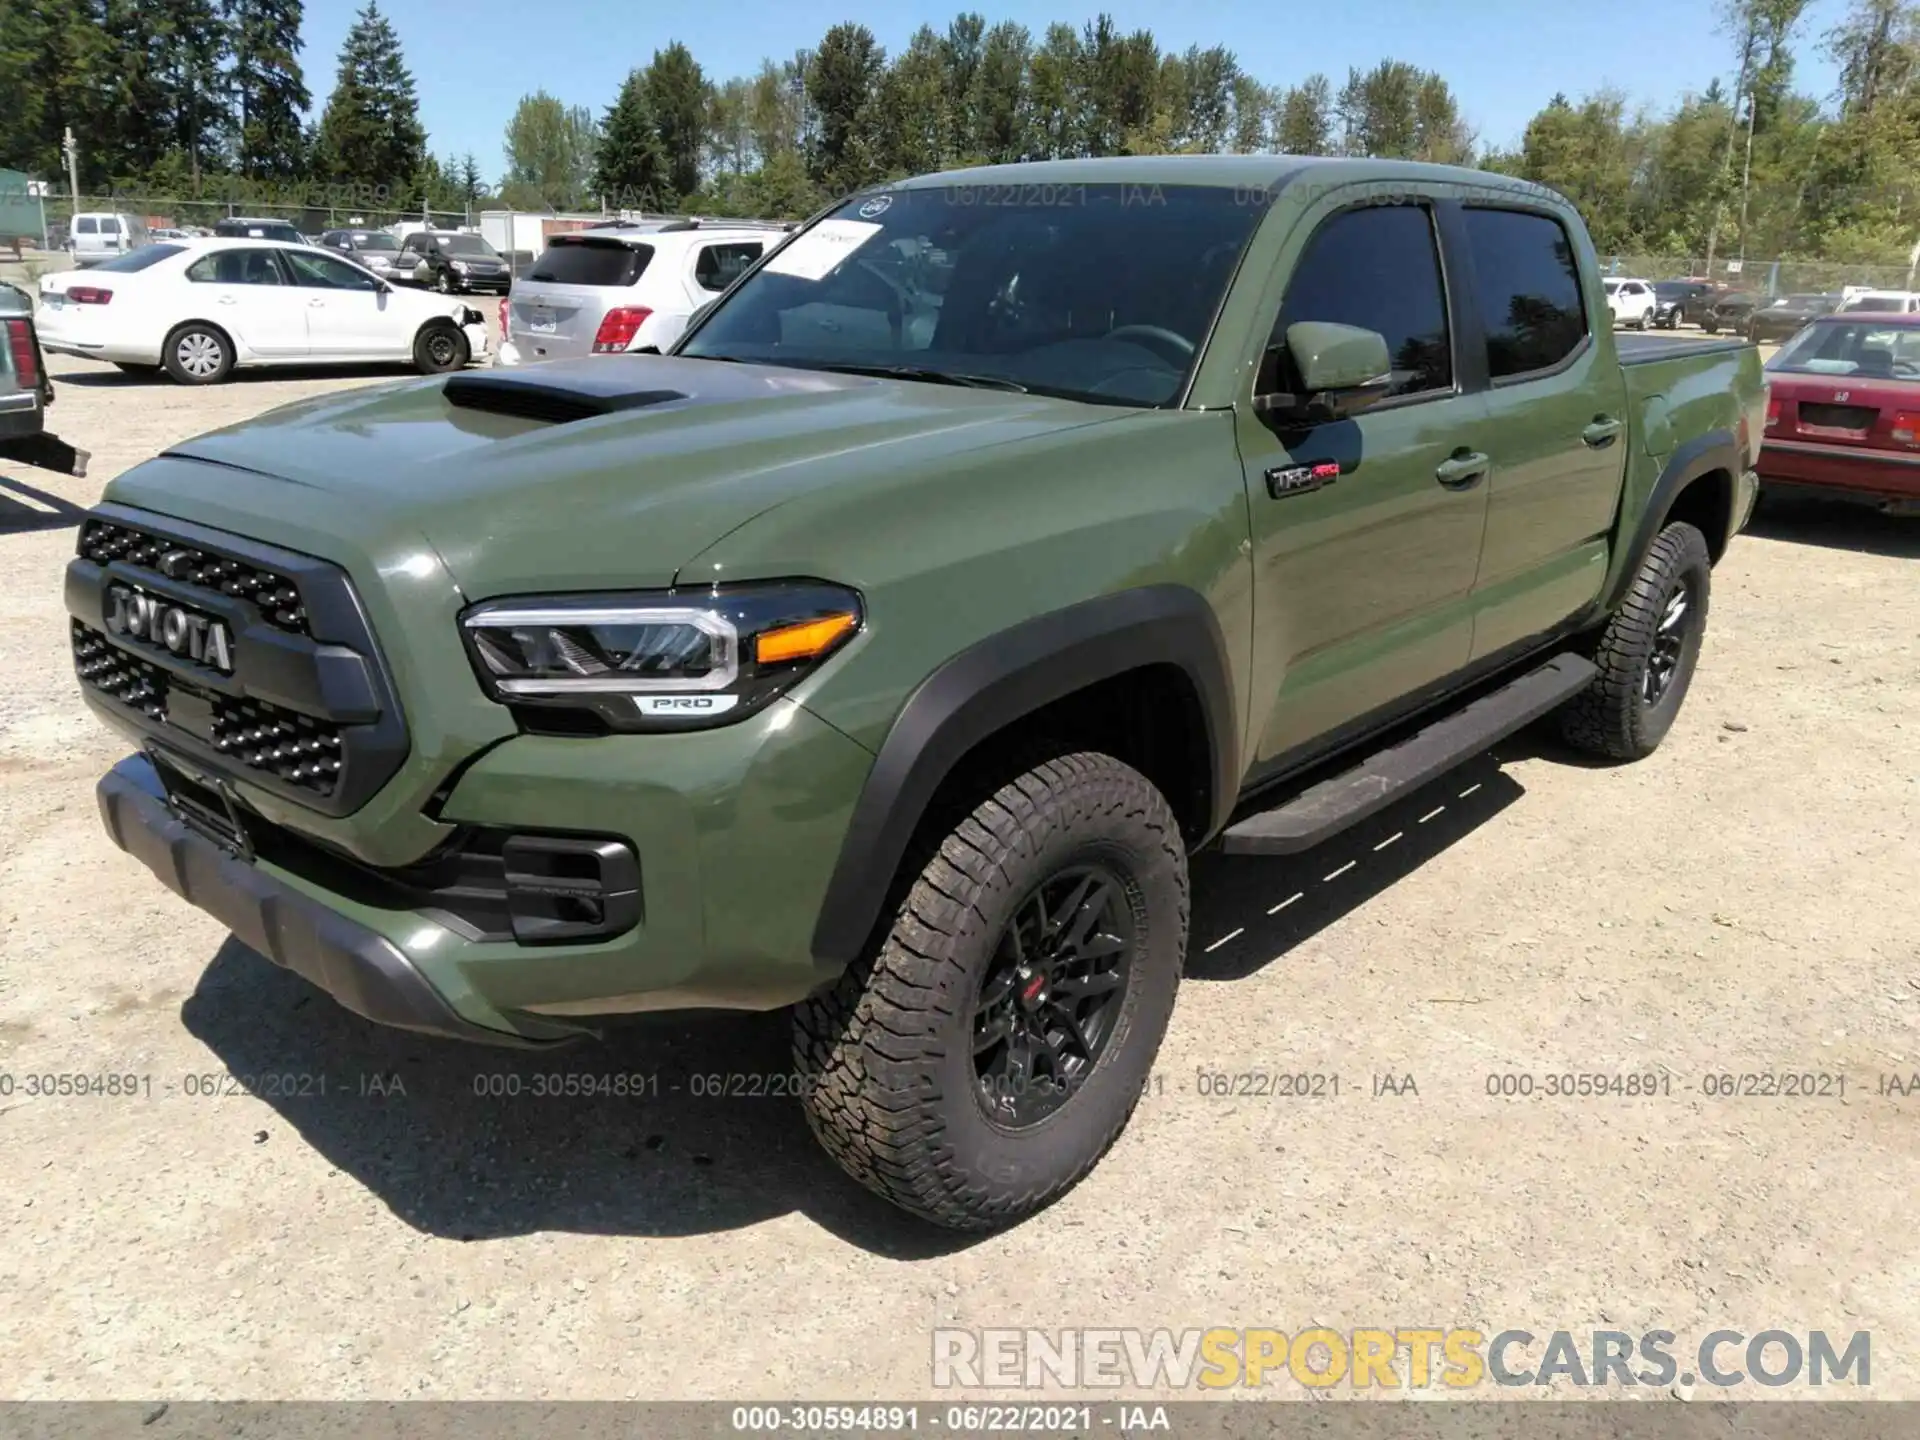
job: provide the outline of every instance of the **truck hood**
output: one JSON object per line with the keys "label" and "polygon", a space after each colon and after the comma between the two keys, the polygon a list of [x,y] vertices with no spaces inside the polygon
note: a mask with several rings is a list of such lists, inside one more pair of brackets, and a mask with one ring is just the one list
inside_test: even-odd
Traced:
{"label": "truck hood", "polygon": [[849,524],[856,524],[859,480],[943,465],[959,454],[1116,419],[1125,409],[998,391],[667,356],[615,355],[393,383],[302,401],[180,444],[114,481],[105,498],[241,533],[355,567],[416,564],[424,542],[470,600],[543,590],[665,587],[688,560],[760,514],[822,486],[849,486]]}

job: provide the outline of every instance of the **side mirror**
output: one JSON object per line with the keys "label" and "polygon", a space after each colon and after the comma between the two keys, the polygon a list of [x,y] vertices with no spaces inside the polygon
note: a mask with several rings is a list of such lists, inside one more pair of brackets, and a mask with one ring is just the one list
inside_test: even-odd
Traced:
{"label": "side mirror", "polygon": [[1299,322],[1286,330],[1286,350],[1302,386],[1302,393],[1277,392],[1255,396],[1255,411],[1303,423],[1319,423],[1346,418],[1387,397],[1393,384],[1391,357],[1385,338],[1379,332],[1330,322]]}

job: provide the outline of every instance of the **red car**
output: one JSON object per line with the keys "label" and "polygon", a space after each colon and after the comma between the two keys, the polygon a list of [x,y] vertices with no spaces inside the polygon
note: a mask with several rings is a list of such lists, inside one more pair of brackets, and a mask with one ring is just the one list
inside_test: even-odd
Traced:
{"label": "red car", "polygon": [[1815,319],[1790,340],[1767,364],[1769,404],[1764,443],[1757,465],[1763,492],[1794,491],[1865,502],[1891,512],[1920,513],[1920,314],[1848,313]]}

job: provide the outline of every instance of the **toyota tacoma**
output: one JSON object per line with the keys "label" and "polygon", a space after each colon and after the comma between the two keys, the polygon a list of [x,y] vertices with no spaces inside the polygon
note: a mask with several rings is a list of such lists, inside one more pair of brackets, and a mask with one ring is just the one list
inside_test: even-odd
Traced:
{"label": "toyota tacoma", "polygon": [[248,944],[372,1021],[445,1036],[537,1047],[596,1033],[610,1016],[678,1007],[792,1008],[796,1086],[818,1139],[855,1178],[913,1213],[956,1229],[1005,1225],[1049,1203],[1089,1171],[1129,1119],[1167,1027],[1188,946],[1190,856],[1297,854],[1549,712],[1573,747],[1616,761],[1648,755],[1670,730],[1701,655],[1713,567],[1748,519],[1768,402],[1757,352],[1745,343],[1618,336],[1584,225],[1560,197],[1498,176],[1411,163],[1248,156],[1117,158],[965,170],[887,185],[833,206],[757,260],[661,355],[611,355],[333,392],[177,445],[115,479],[84,525],[65,583],[74,657],[86,702],[139,745],[97,787],[111,838]]}

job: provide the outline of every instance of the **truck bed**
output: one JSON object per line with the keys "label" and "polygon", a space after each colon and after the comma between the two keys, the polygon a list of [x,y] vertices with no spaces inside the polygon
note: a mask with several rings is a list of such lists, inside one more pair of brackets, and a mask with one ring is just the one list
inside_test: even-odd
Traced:
{"label": "truck bed", "polygon": [[1751,348],[1750,342],[1736,336],[1706,338],[1695,340],[1666,339],[1654,334],[1622,331],[1616,333],[1615,343],[1620,365],[1630,366],[1683,357],[1692,357]]}

